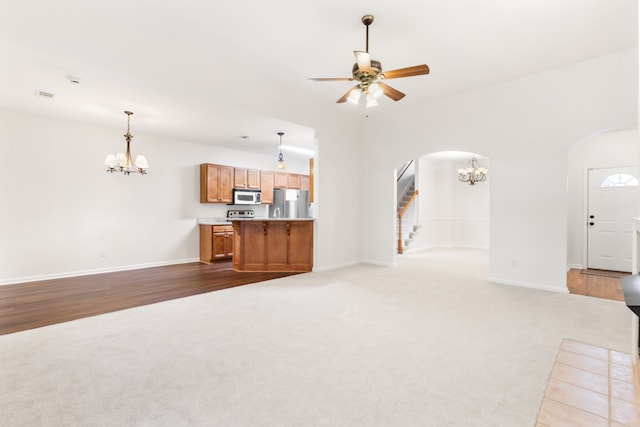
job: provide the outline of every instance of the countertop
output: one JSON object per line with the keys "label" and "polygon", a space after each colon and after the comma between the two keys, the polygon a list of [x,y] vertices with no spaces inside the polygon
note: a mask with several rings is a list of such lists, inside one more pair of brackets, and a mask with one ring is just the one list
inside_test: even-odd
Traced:
{"label": "countertop", "polygon": [[312,218],[273,218],[261,217],[257,217],[255,218],[233,218],[232,221],[282,221],[286,222],[299,221],[313,221],[316,219]]}
{"label": "countertop", "polygon": [[211,217],[209,218],[198,218],[198,224],[203,225],[231,225],[231,221],[296,221],[314,221],[314,218],[269,218],[265,217],[245,218],[235,218],[231,219],[224,217]]}
{"label": "countertop", "polygon": [[198,224],[201,225],[231,225],[231,222],[225,217],[210,217],[208,218],[198,218]]}

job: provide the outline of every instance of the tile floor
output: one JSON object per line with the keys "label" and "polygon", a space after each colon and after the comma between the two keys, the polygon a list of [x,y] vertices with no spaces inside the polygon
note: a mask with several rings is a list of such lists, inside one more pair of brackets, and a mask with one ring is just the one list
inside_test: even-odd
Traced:
{"label": "tile floor", "polygon": [[536,427],[576,426],[583,427],[601,426],[605,427],[640,426],[640,393],[630,355],[566,339],[562,343],[549,380],[537,422]]}

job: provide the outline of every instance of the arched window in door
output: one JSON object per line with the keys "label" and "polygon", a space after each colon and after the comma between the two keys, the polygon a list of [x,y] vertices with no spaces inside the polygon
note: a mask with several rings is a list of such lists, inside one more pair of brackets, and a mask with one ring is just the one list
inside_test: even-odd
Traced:
{"label": "arched window in door", "polygon": [[608,187],[623,187],[638,186],[639,184],[638,178],[628,174],[621,173],[611,175],[604,179],[600,185],[601,188]]}

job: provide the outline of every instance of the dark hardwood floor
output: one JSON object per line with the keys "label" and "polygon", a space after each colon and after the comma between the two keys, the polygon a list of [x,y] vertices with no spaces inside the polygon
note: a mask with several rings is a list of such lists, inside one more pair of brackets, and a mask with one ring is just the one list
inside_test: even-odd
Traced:
{"label": "dark hardwood floor", "polygon": [[232,270],[230,261],[208,265],[199,263],[191,263],[118,272],[0,286],[0,335],[44,326],[134,307],[233,287],[288,276],[300,273],[278,273],[236,272]]}
{"label": "dark hardwood floor", "polygon": [[[230,261],[208,265],[197,263],[183,264],[118,272],[0,286],[0,335],[44,326],[167,300],[239,286],[291,275],[298,273],[243,273],[232,271]],[[567,273],[567,283],[570,293],[622,301],[624,297],[619,278],[585,274],[575,268]]]}

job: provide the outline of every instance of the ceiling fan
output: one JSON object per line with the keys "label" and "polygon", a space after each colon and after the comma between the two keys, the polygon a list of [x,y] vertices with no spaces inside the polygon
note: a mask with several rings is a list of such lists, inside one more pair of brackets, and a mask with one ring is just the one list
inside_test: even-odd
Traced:
{"label": "ceiling fan", "polygon": [[353,77],[349,78],[310,78],[307,80],[316,81],[358,81],[359,83],[349,90],[340,98],[335,102],[340,103],[349,102],[354,104],[358,103],[362,93],[367,94],[367,107],[373,106],[377,105],[377,99],[383,94],[395,101],[398,101],[403,98],[405,94],[384,83],[383,80],[423,75],[429,74],[429,67],[425,64],[404,68],[383,72],[381,62],[376,60],[371,59],[369,52],[369,27],[374,19],[373,15],[363,15],[362,22],[366,27],[366,49],[364,52],[360,51],[353,51],[357,62],[353,65],[352,72]]}

